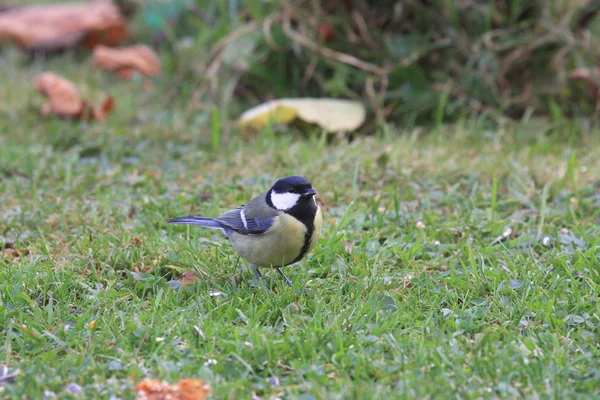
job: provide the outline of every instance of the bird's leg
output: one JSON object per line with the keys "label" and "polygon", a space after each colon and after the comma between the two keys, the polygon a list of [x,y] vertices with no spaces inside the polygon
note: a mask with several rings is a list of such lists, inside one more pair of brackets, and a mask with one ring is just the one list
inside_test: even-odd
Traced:
{"label": "bird's leg", "polygon": [[284,278],[288,286],[291,287],[293,285],[291,280],[285,275],[281,269],[282,268],[276,267],[276,271]]}
{"label": "bird's leg", "polygon": [[260,273],[257,265],[253,264],[251,264],[251,268],[253,269],[256,278],[261,281],[265,284],[265,288],[268,294],[270,291],[267,284],[262,278],[262,277],[261,273]]}
{"label": "bird's leg", "polygon": [[253,264],[251,264],[251,268],[253,269],[255,276],[258,280],[262,280],[262,276],[258,269],[257,265]]}

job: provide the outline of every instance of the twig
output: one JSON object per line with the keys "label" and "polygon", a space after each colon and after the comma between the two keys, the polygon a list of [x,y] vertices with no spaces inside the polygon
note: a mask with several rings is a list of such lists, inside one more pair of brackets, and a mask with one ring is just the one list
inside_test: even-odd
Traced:
{"label": "twig", "polygon": [[270,14],[270,15],[266,17],[262,25],[262,28],[264,36],[266,41],[271,47],[272,48],[276,50],[280,50],[283,48],[282,47],[276,44],[271,34],[271,25],[273,24],[275,17],[274,19],[274,14]]}
{"label": "twig", "polygon": [[379,47],[370,36],[368,27],[363,16],[355,10],[351,12],[351,16],[355,23],[357,28],[358,28],[359,34],[365,44],[366,43],[372,50],[377,50]]}
{"label": "twig", "polygon": [[546,35],[542,36],[526,47],[517,48],[508,54],[502,61],[500,67],[500,71],[497,79],[502,87],[506,86],[507,82],[505,77],[515,63],[530,55],[532,52],[556,39],[560,35],[564,35],[567,28],[572,15],[568,15],[558,24],[561,29],[553,30],[555,31],[550,30]]}
{"label": "twig", "polygon": [[252,32],[257,29],[257,25],[255,22],[251,22],[233,31],[219,40],[213,47],[209,55],[209,59],[213,58],[213,60],[205,71],[205,76],[214,81],[215,76],[216,77],[222,61],[224,51],[227,45]]}
{"label": "twig", "polygon": [[351,66],[355,67],[364,71],[373,73],[379,75],[386,75],[390,72],[388,67],[380,67],[370,63],[361,60],[354,56],[324,47],[319,46],[318,44],[301,35],[292,29],[290,19],[289,17],[284,17],[282,26],[284,32],[288,37],[301,45],[309,48],[325,57],[332,58]]}
{"label": "twig", "polygon": [[301,85],[302,87],[306,87],[306,86],[313,75],[316,69],[317,63],[318,63],[318,59],[315,55],[311,55],[311,60],[307,68],[306,67],[305,73],[301,81]]}

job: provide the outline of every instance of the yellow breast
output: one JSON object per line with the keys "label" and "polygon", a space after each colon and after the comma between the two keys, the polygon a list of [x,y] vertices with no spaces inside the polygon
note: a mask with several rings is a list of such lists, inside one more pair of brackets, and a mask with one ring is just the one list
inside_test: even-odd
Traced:
{"label": "yellow breast", "polygon": [[275,222],[267,233],[256,235],[243,235],[236,233],[231,234],[230,239],[236,251],[244,258],[251,263],[260,266],[273,266],[278,267],[283,266],[291,262],[298,257],[304,243],[304,238],[306,231],[305,225],[293,217],[287,214],[282,214],[277,217]]}
{"label": "yellow breast", "polygon": [[320,237],[322,227],[323,223],[322,213],[320,207],[318,207],[317,210],[314,223],[314,228],[313,233],[311,237],[311,241],[308,249],[307,254],[315,247]]}
{"label": "yellow breast", "polygon": [[[307,229],[305,225],[294,217],[283,213],[277,217],[275,222],[267,233],[256,235],[244,235],[236,233],[231,233],[230,238],[231,242],[237,252],[249,262],[258,266],[267,266],[280,267],[288,264],[295,260],[300,254],[305,241],[305,236]],[[320,236],[323,222],[321,211],[319,207],[315,217],[313,234],[311,236],[307,253],[311,251],[316,245]]]}

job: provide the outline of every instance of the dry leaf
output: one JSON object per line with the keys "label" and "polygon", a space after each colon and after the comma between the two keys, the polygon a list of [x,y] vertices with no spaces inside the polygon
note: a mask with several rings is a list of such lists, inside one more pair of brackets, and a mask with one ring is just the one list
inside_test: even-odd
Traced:
{"label": "dry leaf", "polygon": [[366,114],[365,108],[361,103],[347,100],[308,98],[299,98],[297,99],[281,99],[268,102],[248,110],[240,117],[239,124],[244,127],[248,126],[259,129],[268,126],[269,122],[276,124],[286,124],[298,118],[306,122],[317,124],[325,130],[331,132],[356,130],[364,122]]}
{"label": "dry leaf", "polygon": [[135,237],[129,242],[130,246],[136,247],[140,247],[144,244],[143,243],[142,239],[138,238],[139,237]]}
{"label": "dry leaf", "polygon": [[124,79],[129,79],[137,73],[147,77],[159,75],[162,71],[160,60],[154,51],[149,47],[145,45],[136,45],[131,47],[115,49],[104,46],[99,46],[94,49],[92,60],[92,65],[97,68],[107,70],[115,73],[120,77]]}
{"label": "dry leaf", "polygon": [[93,118],[101,122],[105,122],[107,115],[113,111],[115,103],[114,102],[114,98],[111,96],[107,96],[103,102],[99,107],[92,107],[92,114]]}
{"label": "dry leaf", "polygon": [[181,281],[184,287],[186,288],[199,279],[199,278],[196,274],[189,272],[184,272],[181,277]]}
{"label": "dry leaf", "polygon": [[54,115],[65,117],[74,117],[80,115],[84,106],[83,102],[75,85],[69,81],[57,75],[47,72],[41,74],[35,79],[34,84],[35,89],[39,91],[47,97],[49,102],[42,105],[41,112],[43,116]]}
{"label": "dry leaf", "polygon": [[317,38],[322,42],[330,42],[334,40],[335,38],[335,34],[334,32],[335,28],[333,24],[329,23],[322,23],[318,25],[317,30]]}
{"label": "dry leaf", "polygon": [[25,249],[18,249],[6,248],[0,252],[0,255],[5,258],[10,260],[11,259],[17,262],[19,261],[21,257],[26,256],[30,254],[29,250]]}
{"label": "dry leaf", "polygon": [[600,108],[600,85],[598,84],[600,77],[600,66],[598,66],[593,72],[588,69],[584,68],[579,68],[574,70],[569,73],[568,77],[573,80],[578,80],[582,81],[587,84],[588,89],[590,97],[596,102],[597,108]]}
{"label": "dry leaf", "polygon": [[73,47],[82,44],[91,49],[99,44],[112,45],[117,45],[123,42],[127,36],[127,30],[126,21],[120,13],[119,8],[110,0],[96,0],[89,2],[81,2],[35,5],[11,8],[0,12],[0,42],[11,41],[26,49],[35,50],[54,51]]}
{"label": "dry leaf", "polygon": [[168,383],[150,379],[146,379],[136,384],[135,389],[138,394],[137,400],[205,400],[211,390],[209,385],[198,379],[185,379],[180,381],[175,385],[169,385]]}
{"label": "dry leaf", "polygon": [[52,115],[67,118],[71,118],[89,120],[95,119],[104,122],[107,116],[114,108],[114,101],[112,97],[107,96],[103,103],[98,107],[92,107],[85,101],[81,97],[78,90],[73,83],[62,77],[52,73],[44,72],[36,77],[34,84],[35,89],[47,97],[48,102],[42,105],[40,109],[41,114],[46,117]]}

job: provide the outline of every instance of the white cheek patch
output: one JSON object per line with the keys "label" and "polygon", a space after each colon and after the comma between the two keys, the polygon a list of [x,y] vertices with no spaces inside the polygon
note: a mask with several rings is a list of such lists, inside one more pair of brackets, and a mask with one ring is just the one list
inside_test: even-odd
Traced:
{"label": "white cheek patch", "polygon": [[275,207],[279,210],[288,210],[294,207],[299,199],[300,195],[296,193],[283,193],[271,192],[271,201]]}

